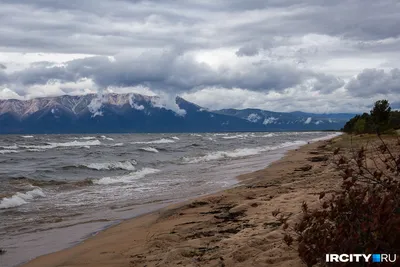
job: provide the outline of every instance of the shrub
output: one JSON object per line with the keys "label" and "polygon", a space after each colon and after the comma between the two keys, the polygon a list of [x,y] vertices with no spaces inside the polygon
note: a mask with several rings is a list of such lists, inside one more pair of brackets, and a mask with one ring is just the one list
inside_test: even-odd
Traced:
{"label": "shrub", "polygon": [[[400,166],[400,142],[393,143],[390,147],[381,138],[379,145],[368,146],[352,152],[350,157],[340,153],[339,149],[335,150],[334,161],[343,179],[340,190],[327,197],[322,193],[320,196],[321,208],[309,209],[306,203],[303,203],[301,220],[293,227],[295,239],[288,232],[283,240],[290,246],[294,240],[298,242],[298,250],[299,256],[309,267],[317,264],[325,265],[325,254],[331,253],[344,254],[352,254],[356,253],[363,254],[382,253],[395,254],[400,251],[400,184],[399,180]],[[349,266],[355,263],[338,263],[334,266]]]}
{"label": "shrub", "polygon": [[361,115],[357,115],[348,121],[342,129],[344,132],[360,134],[365,133],[385,133],[393,129],[400,129],[400,111],[392,111],[388,101],[386,100],[380,100],[375,102],[374,106],[370,112],[371,113],[364,113]]}

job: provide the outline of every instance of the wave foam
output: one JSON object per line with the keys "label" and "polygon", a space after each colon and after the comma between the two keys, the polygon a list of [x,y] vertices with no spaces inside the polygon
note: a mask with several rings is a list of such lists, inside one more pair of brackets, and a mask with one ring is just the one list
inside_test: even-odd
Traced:
{"label": "wave foam", "polygon": [[18,147],[15,143],[13,146],[1,146],[2,149],[9,150],[14,150],[18,149]]}
{"label": "wave foam", "polygon": [[41,149],[27,149],[28,152],[42,152],[45,150]]}
{"label": "wave foam", "polygon": [[140,150],[149,152],[158,153],[159,152],[156,148],[150,147],[142,147],[144,148],[140,148]]}
{"label": "wave foam", "polygon": [[20,137],[24,138],[31,138],[35,137],[30,135],[27,135],[23,136]]}
{"label": "wave foam", "polygon": [[16,194],[9,198],[3,198],[1,202],[0,203],[0,209],[5,209],[15,207],[17,207],[28,203],[28,201],[32,200],[35,198],[40,197],[44,197],[46,196],[43,191],[39,188],[23,193],[17,192]]}
{"label": "wave foam", "polygon": [[324,140],[328,140],[341,135],[343,134],[340,132],[335,132],[337,133],[330,134],[326,136],[315,138],[310,140],[310,142],[315,142]]}
{"label": "wave foam", "polygon": [[117,143],[110,146],[114,147],[121,147],[125,144],[123,143]]}
{"label": "wave foam", "polygon": [[87,140],[95,140],[96,138],[97,137],[88,136],[86,137],[82,137],[76,138],[74,139]]}
{"label": "wave foam", "polygon": [[126,170],[131,171],[135,170],[135,166],[133,166],[137,164],[134,160],[133,162],[129,161],[124,161],[122,162],[101,163],[92,163],[85,165],[81,165],[83,166],[90,169],[97,170]]}
{"label": "wave foam", "polygon": [[0,154],[8,154],[13,153],[17,153],[20,151],[14,150],[0,150]]}
{"label": "wave foam", "polygon": [[170,139],[179,140],[181,139],[176,136],[172,136],[174,137],[170,137],[172,138]]}
{"label": "wave foam", "polygon": [[224,159],[229,158],[236,158],[250,156],[260,154],[260,153],[288,147],[293,146],[299,146],[308,143],[304,141],[294,141],[292,142],[286,142],[276,146],[268,146],[252,148],[245,148],[237,149],[230,151],[218,151],[209,153],[204,156],[200,157],[192,158],[184,158],[184,162],[189,163],[195,163],[211,161]]}
{"label": "wave foam", "polygon": [[140,179],[146,176],[146,175],[153,174],[161,171],[157,169],[148,168],[144,168],[139,171],[131,173],[128,175],[113,177],[109,177],[101,178],[100,180],[94,181],[94,184],[104,185],[115,184],[126,183],[130,183],[135,180]]}
{"label": "wave foam", "polygon": [[224,136],[221,138],[226,139],[234,139],[241,138],[245,138],[249,135],[245,134],[239,134],[241,135],[228,136]]}
{"label": "wave foam", "polygon": [[22,148],[31,149],[50,149],[60,147],[84,147],[86,148],[92,146],[96,146],[101,145],[101,142],[98,140],[94,140],[92,141],[75,141],[63,143],[48,143],[45,145],[33,146],[35,145],[21,145]]}
{"label": "wave foam", "polygon": [[133,144],[162,144],[171,143],[175,143],[175,141],[174,140],[162,138],[162,139],[151,141],[134,142],[131,143]]}
{"label": "wave foam", "polygon": [[114,141],[114,139],[109,137],[107,137],[103,135],[103,136],[100,137],[105,140]]}
{"label": "wave foam", "polygon": [[259,137],[272,137],[277,135],[273,133],[268,133],[270,134],[266,134]]}

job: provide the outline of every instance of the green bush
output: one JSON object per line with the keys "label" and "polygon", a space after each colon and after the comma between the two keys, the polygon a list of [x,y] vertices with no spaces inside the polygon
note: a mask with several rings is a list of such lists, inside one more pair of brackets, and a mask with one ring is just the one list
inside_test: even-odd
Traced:
{"label": "green bush", "polygon": [[392,129],[400,129],[400,111],[391,111],[390,103],[386,100],[380,100],[376,101],[374,106],[370,113],[365,113],[361,115],[357,115],[348,121],[345,125],[342,130],[347,133],[363,134],[364,133],[379,133],[391,132]]}

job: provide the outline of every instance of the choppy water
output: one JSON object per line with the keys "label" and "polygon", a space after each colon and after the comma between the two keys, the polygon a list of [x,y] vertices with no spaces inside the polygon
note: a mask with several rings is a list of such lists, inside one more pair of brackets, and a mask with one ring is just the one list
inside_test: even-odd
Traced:
{"label": "choppy water", "polygon": [[217,191],[232,186],[236,183],[235,176],[266,167],[271,162],[278,159],[289,149],[332,134],[324,132],[297,132],[293,133],[167,134],[135,134],[95,135],[46,135],[26,136],[8,135],[0,136],[0,248],[5,248],[8,252],[0,257],[0,266],[14,266],[40,255],[62,249],[77,243],[88,235],[122,219],[130,218],[175,202],[192,197]]}

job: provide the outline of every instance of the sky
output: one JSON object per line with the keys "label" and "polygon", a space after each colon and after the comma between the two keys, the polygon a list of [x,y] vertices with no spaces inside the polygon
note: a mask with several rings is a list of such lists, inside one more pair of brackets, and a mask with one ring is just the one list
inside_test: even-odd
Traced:
{"label": "sky", "polygon": [[120,93],[134,92],[149,95],[167,95],[170,100],[177,95],[210,109],[233,108],[258,108],[275,111],[338,112],[361,112],[369,110],[373,102],[379,99],[387,99],[395,106],[400,106],[400,1],[394,0],[194,0],[147,1],[131,0],[85,0],[81,1],[47,0],[1,0],[0,8],[0,99],[28,99],[39,97],[111,92]]}

